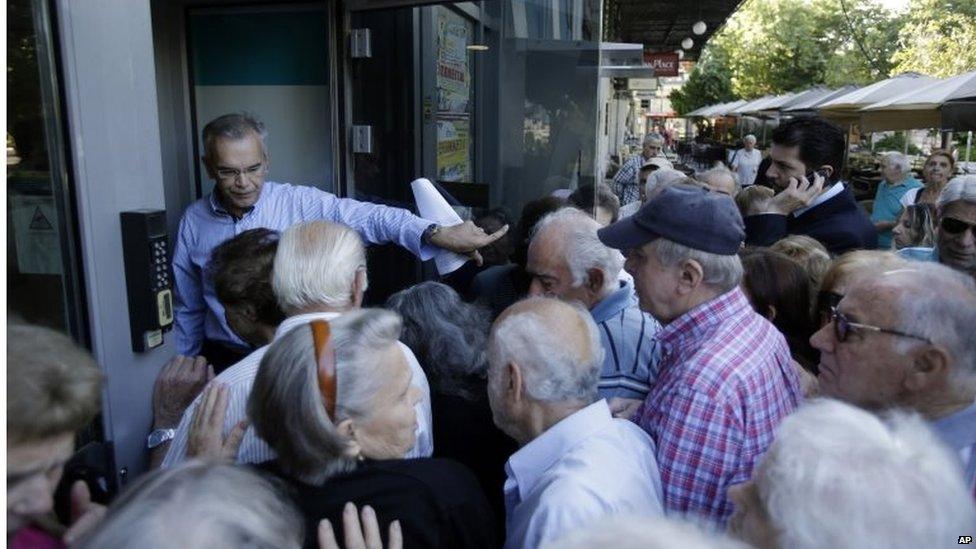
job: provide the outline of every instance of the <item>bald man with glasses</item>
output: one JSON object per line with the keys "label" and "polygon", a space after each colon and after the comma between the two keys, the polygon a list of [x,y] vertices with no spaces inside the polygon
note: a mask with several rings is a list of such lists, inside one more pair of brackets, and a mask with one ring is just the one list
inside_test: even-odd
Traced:
{"label": "bald man with glasses", "polygon": [[811,344],[821,352],[818,378],[820,395],[839,399],[870,410],[881,411],[896,408],[911,409],[923,416],[938,435],[960,458],[970,490],[976,495],[976,342],[972,332],[976,322],[976,283],[964,274],[937,263],[915,263],[906,268],[890,271],[876,277],[865,277],[847,293],[834,309],[828,323],[811,338]]}

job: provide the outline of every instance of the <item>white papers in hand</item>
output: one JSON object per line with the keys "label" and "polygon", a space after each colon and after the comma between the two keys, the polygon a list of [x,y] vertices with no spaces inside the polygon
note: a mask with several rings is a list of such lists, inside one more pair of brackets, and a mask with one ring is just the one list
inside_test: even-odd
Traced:
{"label": "white papers in hand", "polygon": [[[453,226],[462,223],[461,219],[445,199],[436,189],[428,179],[420,178],[413,181],[411,185],[417,205],[420,217],[435,223],[443,227]],[[445,275],[455,271],[471,258],[445,250],[440,250],[434,258],[436,269],[440,275]]]}

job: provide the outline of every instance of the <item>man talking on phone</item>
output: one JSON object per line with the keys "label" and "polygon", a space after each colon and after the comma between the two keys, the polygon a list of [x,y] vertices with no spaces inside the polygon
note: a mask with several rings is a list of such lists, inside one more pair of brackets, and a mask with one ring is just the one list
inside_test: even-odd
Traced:
{"label": "man talking on phone", "polygon": [[872,249],[877,247],[877,234],[867,214],[859,208],[852,192],[840,178],[846,144],[842,130],[836,126],[819,118],[798,118],[782,124],[772,133],[771,162],[765,176],[777,193],[762,213],[745,217],[746,241],[747,245],[768,246],[790,234],[803,234],[820,241],[832,254],[837,255],[853,249]]}

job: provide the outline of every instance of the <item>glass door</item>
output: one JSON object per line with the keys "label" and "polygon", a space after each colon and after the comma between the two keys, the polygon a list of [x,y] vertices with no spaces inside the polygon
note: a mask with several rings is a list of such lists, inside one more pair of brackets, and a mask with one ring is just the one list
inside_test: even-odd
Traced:
{"label": "glass door", "polygon": [[87,326],[77,256],[76,228],[62,131],[61,104],[51,19],[47,2],[40,0],[9,0],[7,4],[7,144],[7,226],[8,320],[20,319],[68,333],[83,345],[87,345]]}

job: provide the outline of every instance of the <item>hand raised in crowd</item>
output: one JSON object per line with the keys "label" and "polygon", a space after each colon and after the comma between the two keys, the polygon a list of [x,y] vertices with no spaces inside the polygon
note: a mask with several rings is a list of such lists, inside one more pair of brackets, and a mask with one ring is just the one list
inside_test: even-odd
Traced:
{"label": "hand raised in crowd", "polygon": [[[343,512],[344,549],[384,549],[380,533],[380,529],[375,512],[369,505],[364,506],[361,512],[362,518],[361,524],[356,507],[351,501],[346,503]],[[318,532],[319,549],[341,549],[329,519],[324,519],[319,523]],[[389,526],[387,549],[403,549],[403,539],[401,527],[398,520],[393,520]]]}
{"label": "hand raised in crowd", "polygon": [[616,397],[609,398],[608,405],[613,416],[613,417],[623,419],[630,419],[644,400]]}
{"label": "hand raised in crowd", "polygon": [[194,414],[189,431],[187,445],[187,456],[196,458],[234,461],[248,425],[248,421],[240,421],[233,427],[225,439],[222,434],[228,403],[229,390],[227,386],[222,384],[212,383],[204,390],[203,397]]}
{"label": "hand raised in crowd", "polygon": [[431,244],[441,248],[472,257],[480,266],[483,262],[478,249],[479,249],[492,243],[504,236],[509,228],[508,224],[493,233],[489,234],[469,220],[460,224],[448,227],[441,227],[430,239]]}
{"label": "hand raised in crowd", "polygon": [[72,485],[70,494],[71,510],[71,525],[62,538],[67,545],[71,545],[100,523],[106,514],[106,507],[100,504],[91,501],[91,495],[87,485],[83,480],[78,480]]}
{"label": "hand raised in crowd", "polygon": [[808,206],[822,191],[826,179],[817,172],[813,173],[813,181],[809,181],[804,175],[799,178],[790,178],[790,183],[788,187],[777,194],[771,200],[765,213],[771,213],[783,215],[788,215],[798,209]]}
{"label": "hand raised in crowd", "polygon": [[213,367],[208,365],[204,356],[190,357],[176,355],[164,366],[157,378],[154,387],[153,399],[154,423],[157,429],[172,428],[178,425],[185,411],[208,382],[214,378]]}

